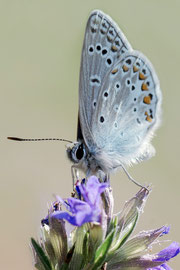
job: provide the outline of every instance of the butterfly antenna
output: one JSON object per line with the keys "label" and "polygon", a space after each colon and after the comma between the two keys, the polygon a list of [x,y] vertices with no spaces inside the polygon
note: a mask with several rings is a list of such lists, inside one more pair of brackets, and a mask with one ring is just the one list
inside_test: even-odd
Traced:
{"label": "butterfly antenna", "polygon": [[72,141],[64,139],[56,138],[36,138],[32,139],[26,138],[12,137],[8,137],[6,138],[10,140],[21,141],[62,141],[70,143],[74,143]]}

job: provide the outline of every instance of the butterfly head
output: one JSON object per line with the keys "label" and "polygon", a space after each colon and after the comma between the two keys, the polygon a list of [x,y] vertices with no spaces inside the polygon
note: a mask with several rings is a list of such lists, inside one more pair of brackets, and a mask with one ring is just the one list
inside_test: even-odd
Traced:
{"label": "butterfly head", "polygon": [[86,155],[85,147],[83,143],[81,142],[76,142],[72,144],[67,146],[67,151],[66,149],[68,157],[71,161],[75,163],[79,163],[83,161]]}

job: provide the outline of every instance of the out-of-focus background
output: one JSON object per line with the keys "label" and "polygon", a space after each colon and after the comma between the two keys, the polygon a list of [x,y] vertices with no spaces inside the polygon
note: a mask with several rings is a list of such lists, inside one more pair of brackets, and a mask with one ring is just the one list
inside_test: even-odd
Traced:
{"label": "out-of-focus background", "polygon": [[[52,202],[54,193],[66,197],[70,195],[72,187],[70,164],[66,157],[65,144],[60,142],[21,143],[6,140],[6,136],[37,137],[57,137],[75,140],[76,135],[78,104],[78,85],[81,50],[86,22],[90,12],[94,9],[100,9],[111,16],[121,28],[134,48],[143,52],[151,61],[155,67],[159,77],[163,94],[163,118],[162,125],[153,141],[157,151],[156,156],[150,160],[130,168],[129,171],[133,177],[142,183],[147,182],[153,183],[153,189],[137,228],[136,232],[143,229],[153,229],[165,224],[171,224],[171,232],[165,239],[180,241],[179,228],[180,186],[179,145],[180,69],[180,36],[179,32],[180,22],[180,1],[155,0],[147,1],[142,0],[86,1],[81,0],[71,1],[59,1],[35,0],[27,1],[7,0],[0,3],[0,174],[1,178],[0,185],[1,228],[0,233],[0,268],[8,270],[32,269],[31,250],[29,244],[31,236],[38,238],[40,231],[40,220],[47,214],[47,203]],[[128,181],[127,177],[121,171],[112,176],[111,182],[114,190],[115,202],[115,212],[119,211],[125,201],[138,191],[137,187]],[[180,258],[175,258],[171,264],[173,269],[180,269]],[[159,249],[165,246],[160,244]]]}

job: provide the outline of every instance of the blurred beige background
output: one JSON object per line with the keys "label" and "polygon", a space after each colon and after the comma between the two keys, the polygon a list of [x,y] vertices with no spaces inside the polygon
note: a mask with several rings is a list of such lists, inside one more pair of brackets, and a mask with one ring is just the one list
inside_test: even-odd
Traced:
{"label": "blurred beige background", "polygon": [[[47,214],[47,204],[53,200],[52,193],[59,193],[63,198],[70,195],[72,185],[71,181],[70,164],[66,157],[64,143],[56,142],[22,143],[7,141],[6,136],[37,137],[59,137],[72,140],[76,139],[77,114],[78,110],[78,85],[81,49],[86,22],[89,14],[94,9],[101,9],[115,20],[121,28],[134,48],[143,52],[153,63],[160,79],[163,93],[163,120],[162,125],[153,141],[157,154],[153,159],[132,167],[129,171],[133,177],[142,183],[147,182],[153,182],[153,189],[136,231],[158,227],[164,224],[171,224],[171,234],[163,239],[180,241],[179,228],[180,188],[179,173],[180,169],[179,160],[180,149],[179,145],[180,127],[179,122],[180,82],[180,31],[180,1],[157,0],[95,1],[63,1],[31,0],[27,1],[7,0],[0,0],[0,131],[0,172],[1,178],[0,187],[1,226],[0,235],[0,269],[26,270],[33,269],[29,240],[31,236],[37,238],[40,231],[40,220]],[[124,201],[131,197],[139,188],[129,182],[123,172],[113,175],[111,182],[114,189],[115,201],[115,212],[120,210]],[[180,269],[180,258],[176,258],[170,265],[175,269]]]}

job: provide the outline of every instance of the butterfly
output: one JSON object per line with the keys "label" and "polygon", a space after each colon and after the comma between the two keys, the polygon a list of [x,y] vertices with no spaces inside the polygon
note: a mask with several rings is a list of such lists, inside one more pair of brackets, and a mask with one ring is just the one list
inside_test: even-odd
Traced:
{"label": "butterfly", "polygon": [[155,71],[149,60],[141,53],[133,49],[127,39],[114,21],[110,17],[99,10],[95,10],[90,15],[87,23],[82,51],[80,72],[79,91],[79,107],[77,137],[77,141],[73,143],[68,140],[55,138],[41,139],[24,139],[16,137],[8,137],[8,139],[19,141],[35,141],[54,140],[65,141],[70,143],[67,147],[67,155],[74,164],[72,168],[73,184],[77,174],[77,169],[83,170],[88,178],[91,175],[97,175],[101,178],[107,179],[110,173],[122,167],[130,180],[142,187],[142,185],[135,181],[127,172],[126,167],[152,157],[155,153],[155,150],[151,144],[151,140],[155,131],[158,127],[160,123],[162,97],[159,82]]}
{"label": "butterfly", "polygon": [[154,155],[155,151],[151,143],[152,137],[160,122],[161,106],[161,92],[159,82],[155,71],[151,63],[141,52],[134,50],[122,32],[117,25],[109,16],[98,10],[94,10],[90,15],[87,23],[82,51],[80,72],[79,89],[79,107],[77,137],[77,141],[67,147],[67,154],[70,160],[74,163],[74,167],[83,170],[87,176],[98,173],[100,171],[106,175],[119,168],[127,166],[148,159]]}

